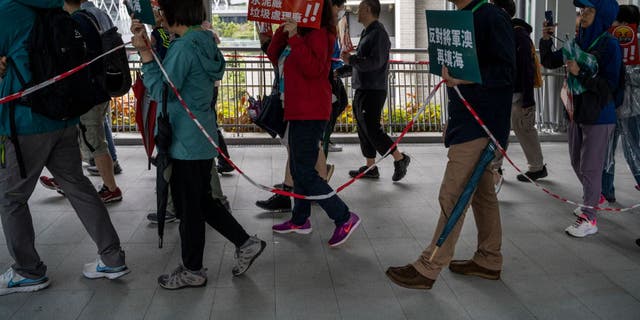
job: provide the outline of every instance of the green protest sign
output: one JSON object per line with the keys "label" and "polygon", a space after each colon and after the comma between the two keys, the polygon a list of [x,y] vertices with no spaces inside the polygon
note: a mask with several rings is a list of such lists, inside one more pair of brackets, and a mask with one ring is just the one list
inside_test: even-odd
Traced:
{"label": "green protest sign", "polygon": [[133,14],[134,18],[140,20],[144,24],[152,25],[155,26],[156,24],[153,10],[154,2],[152,5],[152,0],[125,0],[124,3],[130,16]]}
{"label": "green protest sign", "polygon": [[482,83],[477,55],[473,19],[473,13],[470,11],[441,11],[427,10],[426,15],[428,35],[429,61],[430,73],[442,76],[442,65],[447,66],[451,75],[455,78],[474,82],[475,83]]}

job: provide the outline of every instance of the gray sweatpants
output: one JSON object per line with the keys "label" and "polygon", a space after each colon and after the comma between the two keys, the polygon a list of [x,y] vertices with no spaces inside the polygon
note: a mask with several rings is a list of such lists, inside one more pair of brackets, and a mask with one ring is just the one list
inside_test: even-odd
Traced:
{"label": "gray sweatpants", "polygon": [[18,136],[27,174],[26,179],[21,178],[13,144],[7,139],[5,143],[6,157],[6,168],[0,168],[0,215],[8,249],[15,262],[12,268],[22,276],[33,279],[40,278],[46,274],[46,266],[41,260],[35,248],[35,233],[28,203],[44,167],[48,169],[64,192],[88,233],[97,245],[99,254],[106,266],[120,266],[125,264],[125,255],[120,246],[120,241],[111,221],[106,208],[97,193],[95,188],[82,171],[80,151],[78,143],[78,131],[75,125],[61,130],[43,134]]}
{"label": "gray sweatpants", "polygon": [[[597,206],[599,201],[602,189],[602,173],[609,140],[615,129],[615,124],[587,125],[581,125],[574,122],[570,122],[568,130],[569,149],[571,164],[583,188],[583,198],[584,204],[591,206]],[[582,208],[583,213],[593,222],[596,218],[596,212],[594,209]]]}

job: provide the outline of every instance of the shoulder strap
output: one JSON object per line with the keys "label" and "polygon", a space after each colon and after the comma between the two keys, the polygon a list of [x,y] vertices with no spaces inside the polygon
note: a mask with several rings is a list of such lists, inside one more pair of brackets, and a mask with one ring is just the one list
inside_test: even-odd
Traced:
{"label": "shoulder strap", "polygon": [[[606,31],[604,32],[594,40],[588,48],[587,51],[588,52],[592,51],[596,46],[603,38],[607,38],[607,35],[609,35],[608,31]],[[603,44],[602,42],[601,45]]]}
{"label": "shoulder strap", "polygon": [[97,31],[99,35],[102,35],[102,31],[100,27],[96,17],[92,14],[89,12],[85,10],[78,10],[77,12],[85,17],[92,23],[94,27]]}
{"label": "shoulder strap", "polygon": [[472,8],[471,12],[474,13],[480,8],[484,5],[488,3],[488,0],[484,0],[480,1],[474,8]]}

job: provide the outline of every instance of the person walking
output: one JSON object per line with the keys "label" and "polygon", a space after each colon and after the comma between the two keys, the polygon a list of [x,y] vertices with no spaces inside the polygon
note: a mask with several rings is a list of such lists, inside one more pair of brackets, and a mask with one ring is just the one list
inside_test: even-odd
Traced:
{"label": "person walking", "polygon": [[[381,8],[379,0],[364,0],[359,4],[358,13],[358,20],[364,27],[355,55],[344,51],[341,56],[345,64],[351,66],[353,71],[352,86],[355,90],[353,104],[361,150],[363,155],[366,159],[366,165],[356,170],[348,171],[351,178],[356,176],[375,164],[376,151],[382,155],[386,153],[393,145],[393,141],[384,131],[380,122],[387,94],[390,49],[391,45],[388,33],[379,19]],[[399,151],[396,146],[391,154],[394,159],[394,173],[392,177],[393,182],[399,181],[405,177],[411,158],[406,154]],[[366,173],[363,177],[376,179],[380,176],[378,168],[376,167]]]}

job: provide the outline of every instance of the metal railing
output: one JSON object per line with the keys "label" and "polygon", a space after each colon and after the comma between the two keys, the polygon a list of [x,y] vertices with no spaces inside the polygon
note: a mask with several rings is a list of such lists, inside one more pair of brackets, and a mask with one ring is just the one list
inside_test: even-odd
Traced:
{"label": "metal railing", "polygon": [[[227,132],[237,134],[262,131],[252,123],[247,113],[247,96],[258,97],[271,92],[274,78],[272,65],[260,50],[255,48],[221,48],[227,61],[225,75],[220,84],[217,104],[218,124]],[[396,133],[402,130],[423,105],[424,100],[439,81],[440,77],[430,74],[428,64],[420,59],[426,59],[427,50],[413,49],[392,50],[393,59],[390,65],[388,92],[388,98],[383,112],[382,121],[384,128],[390,133]],[[543,76],[545,86],[536,90],[537,110],[536,120],[539,131],[544,132],[564,131],[566,126],[558,94],[562,85],[562,74],[555,72],[544,72]],[[411,132],[440,132],[446,119],[447,109],[447,101],[446,90],[440,90],[412,128]],[[119,132],[136,132],[135,115],[135,98],[131,92],[125,96],[112,100],[112,118],[113,130]],[[335,132],[347,133],[356,131],[355,121],[351,107],[353,96],[350,77],[343,79],[348,93],[350,104],[337,122]],[[130,62],[134,81],[139,73],[140,62]]]}

